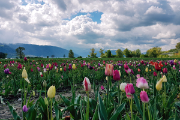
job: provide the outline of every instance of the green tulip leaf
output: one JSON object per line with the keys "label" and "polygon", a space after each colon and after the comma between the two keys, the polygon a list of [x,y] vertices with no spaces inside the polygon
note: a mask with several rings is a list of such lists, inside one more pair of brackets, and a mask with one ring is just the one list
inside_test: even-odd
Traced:
{"label": "green tulip leaf", "polygon": [[124,103],[120,105],[113,114],[112,117],[108,120],[116,120],[121,111],[124,109],[125,105],[125,103]]}

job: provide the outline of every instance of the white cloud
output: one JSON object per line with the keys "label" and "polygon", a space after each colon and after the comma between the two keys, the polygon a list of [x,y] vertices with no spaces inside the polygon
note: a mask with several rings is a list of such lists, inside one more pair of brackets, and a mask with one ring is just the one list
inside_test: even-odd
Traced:
{"label": "white cloud", "polygon": [[[2,43],[24,43],[48,45],[53,45],[61,47],[67,49],[71,49],[76,50],[77,54],[83,52],[82,49],[86,49],[89,51],[93,46],[97,51],[101,48],[106,49],[112,49],[127,48],[131,50],[139,49],[143,52],[152,47],[159,46],[164,50],[168,49],[175,48],[176,43],[180,41],[180,33],[179,35],[180,28],[179,15],[180,7],[179,9],[180,1],[178,0],[169,1],[145,0],[76,0],[43,0],[44,4],[36,4],[35,1],[25,0],[28,5],[22,5],[22,0],[8,0],[6,1],[0,1],[0,38]],[[98,11],[103,13],[100,19],[102,23],[98,24],[93,20],[90,12]],[[86,15],[75,16],[74,18],[70,19],[73,15],[75,15],[80,12],[86,12]],[[36,1],[42,2],[41,0]]]}

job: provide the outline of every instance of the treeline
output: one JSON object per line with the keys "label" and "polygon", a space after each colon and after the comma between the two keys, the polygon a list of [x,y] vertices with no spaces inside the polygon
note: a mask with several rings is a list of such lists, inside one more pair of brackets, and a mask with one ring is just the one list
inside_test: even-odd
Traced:
{"label": "treeline", "polygon": [[[116,55],[113,55],[111,52],[111,50],[108,50],[104,52],[104,50],[102,49],[99,50],[100,56],[102,58],[124,58],[122,57],[130,58],[134,57],[139,58],[166,58],[171,57],[176,58],[176,57],[180,58],[180,42],[178,43],[177,43],[175,47],[176,47],[175,49],[171,49],[167,51],[162,51],[161,47],[155,47],[151,48],[146,51],[146,54],[142,54],[140,49],[139,49],[132,51],[127,48],[126,49],[122,51],[121,49],[117,49],[116,51]],[[97,53],[95,53],[95,49],[93,48],[89,50],[91,50],[90,55],[88,55],[88,58],[97,58]]]}

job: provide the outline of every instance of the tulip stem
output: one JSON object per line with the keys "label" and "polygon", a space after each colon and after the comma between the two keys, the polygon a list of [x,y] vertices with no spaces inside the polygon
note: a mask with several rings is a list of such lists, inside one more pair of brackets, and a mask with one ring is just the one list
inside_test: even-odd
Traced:
{"label": "tulip stem", "polygon": [[108,107],[108,100],[109,88],[109,79],[108,77],[107,84],[107,94],[106,103],[106,107]]}
{"label": "tulip stem", "polygon": [[51,115],[50,116],[50,120],[52,120],[52,98],[50,98],[51,100],[49,101],[51,101],[50,105],[51,103],[50,107]]}
{"label": "tulip stem", "polygon": [[143,120],[145,120],[145,103],[143,103]]}
{"label": "tulip stem", "polygon": [[150,114],[149,110],[148,105],[147,103],[147,107],[149,120],[151,120],[150,118]]}
{"label": "tulip stem", "polygon": [[131,111],[131,120],[133,120],[132,107],[132,94],[131,96],[131,107],[130,105]]}
{"label": "tulip stem", "polygon": [[120,97],[120,82],[119,80],[118,89],[118,101],[119,105],[121,103],[120,100],[121,102]]}
{"label": "tulip stem", "polygon": [[89,92],[87,90],[87,101],[86,114],[86,120],[89,120]]}

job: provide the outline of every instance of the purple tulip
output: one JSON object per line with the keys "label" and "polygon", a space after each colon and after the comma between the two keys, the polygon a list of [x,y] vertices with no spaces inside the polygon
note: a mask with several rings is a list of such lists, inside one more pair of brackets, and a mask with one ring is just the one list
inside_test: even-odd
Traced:
{"label": "purple tulip", "polygon": [[23,107],[23,112],[27,112],[28,110],[27,106],[25,104]]}
{"label": "purple tulip", "polygon": [[6,74],[9,74],[10,73],[8,68],[4,70],[5,75]]}

